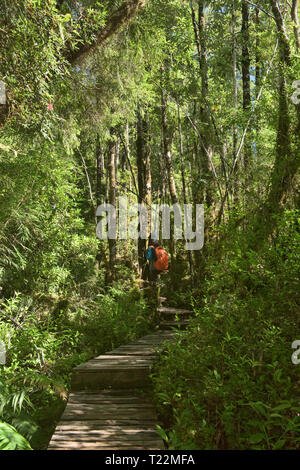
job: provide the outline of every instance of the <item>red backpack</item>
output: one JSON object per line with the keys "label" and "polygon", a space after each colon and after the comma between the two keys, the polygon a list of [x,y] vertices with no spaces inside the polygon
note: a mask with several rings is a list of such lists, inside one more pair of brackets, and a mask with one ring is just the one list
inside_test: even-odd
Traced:
{"label": "red backpack", "polygon": [[161,247],[154,248],[156,247],[151,246],[155,251],[155,252],[157,259],[153,264],[154,267],[159,271],[164,271],[168,269],[168,255],[165,249]]}

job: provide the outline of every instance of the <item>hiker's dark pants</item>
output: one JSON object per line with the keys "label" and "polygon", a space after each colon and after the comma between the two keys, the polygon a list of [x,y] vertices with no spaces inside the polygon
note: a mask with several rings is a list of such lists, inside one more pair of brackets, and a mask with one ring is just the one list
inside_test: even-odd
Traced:
{"label": "hiker's dark pants", "polygon": [[145,279],[149,281],[156,282],[160,273],[160,271],[150,269],[150,267],[148,263],[147,262],[145,269]]}

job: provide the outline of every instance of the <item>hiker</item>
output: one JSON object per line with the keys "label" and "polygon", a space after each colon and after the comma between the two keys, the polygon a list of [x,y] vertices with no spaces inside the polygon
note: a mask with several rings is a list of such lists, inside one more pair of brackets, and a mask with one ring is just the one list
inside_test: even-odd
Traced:
{"label": "hiker", "polygon": [[149,281],[156,281],[160,273],[168,269],[168,255],[157,239],[153,237],[149,242],[149,245],[145,255],[146,259],[148,262],[146,267],[147,271],[147,276]]}

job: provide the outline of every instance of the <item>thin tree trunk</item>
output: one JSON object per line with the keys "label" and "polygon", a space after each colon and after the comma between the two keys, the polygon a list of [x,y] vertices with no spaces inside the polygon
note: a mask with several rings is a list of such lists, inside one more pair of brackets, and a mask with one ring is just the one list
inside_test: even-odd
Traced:
{"label": "thin tree trunk", "polygon": [[[182,187],[184,204],[188,204],[187,203],[186,184],[185,177],[184,158],[183,147],[183,141],[182,130],[180,113],[180,109],[179,105],[177,105],[178,117],[178,126],[180,142],[180,153],[181,169]],[[192,254],[190,250],[189,249],[188,254],[190,273],[192,286],[194,286],[194,266]]]}
{"label": "thin tree trunk", "polygon": [[[233,104],[235,112],[234,120],[236,116],[238,105],[238,97],[237,74],[237,49],[236,32],[235,28],[236,24],[235,13],[235,0],[233,0],[232,5],[232,56],[233,78]],[[239,195],[238,169],[238,165],[237,165],[234,172],[233,187],[233,194],[234,206],[236,206],[238,201]],[[233,161],[235,161],[237,152],[237,129],[236,122],[234,122],[233,127]]]}
{"label": "thin tree trunk", "polygon": [[202,144],[200,147],[200,165],[201,179],[206,183],[202,184],[204,187],[205,201],[208,209],[211,207],[213,198],[212,195],[212,187],[213,183],[212,172],[210,168],[210,159],[212,156],[212,139],[210,125],[210,116],[207,103],[208,91],[208,73],[206,41],[206,31],[204,7],[205,7],[205,1],[198,0],[198,23],[197,25],[195,9],[194,9],[193,2],[190,2],[195,41],[197,48],[200,72],[201,80],[201,105],[200,110],[201,134]]}
{"label": "thin tree trunk", "polygon": [[292,19],[294,23],[293,27],[295,40],[296,48],[298,51],[300,48],[300,44],[299,29],[298,10],[298,0],[292,0],[291,15]]}
{"label": "thin tree trunk", "polygon": [[91,214],[93,217],[95,216],[96,208],[91,181],[88,171],[87,165],[84,157],[80,149],[79,148],[79,153],[82,161],[83,167],[86,177],[89,190],[90,199],[91,203]]}
{"label": "thin tree trunk", "polygon": [[120,161],[120,138],[118,135],[116,143],[115,158],[115,176],[116,186],[118,183],[118,172]]}
{"label": "thin tree trunk", "polygon": [[256,34],[255,56],[255,60],[256,64],[255,69],[255,81],[256,99],[261,85],[261,68],[260,59],[261,61],[260,53],[259,48],[260,50],[260,41],[259,37],[260,27],[260,18],[259,14],[260,14],[259,10],[256,6],[255,13]]}
{"label": "thin tree trunk", "polygon": [[[95,153],[96,161],[96,201],[97,207],[104,202],[105,194],[105,183],[104,185],[105,172],[104,155],[101,148],[99,136],[97,134],[96,143],[96,149]],[[108,265],[105,253],[104,244],[104,240],[98,240],[98,251],[96,257],[97,261],[96,266],[97,269],[101,269],[101,263],[105,262],[104,263],[107,271]]]}
{"label": "thin tree trunk", "polygon": [[[152,185],[151,164],[151,150],[150,139],[151,141],[150,132],[148,128],[146,147],[146,195],[145,199],[148,206],[149,207],[151,207],[152,201]],[[151,210],[148,210],[148,234],[150,234],[151,230]]]}
{"label": "thin tree trunk", "polygon": [[[261,64],[260,43],[259,34],[261,30],[260,25],[260,11],[258,7],[256,7],[255,10],[256,37],[255,50],[255,97],[257,102],[262,80],[261,79]],[[258,142],[259,140],[260,125],[259,112],[260,111],[256,110],[255,119],[255,161],[257,165],[259,161],[260,150]],[[258,183],[258,194],[261,201],[263,190],[260,180]]]}
{"label": "thin tree trunk", "polygon": [[[163,82],[162,84],[161,100],[162,120],[162,128],[163,150],[164,159],[167,175],[169,190],[171,201],[173,205],[178,203],[178,200],[175,182],[174,178],[173,167],[171,150],[172,142],[172,131],[168,125],[167,118],[167,105],[166,96],[164,91]],[[175,251],[175,247],[173,230],[174,228],[173,217],[171,217],[170,242],[170,251],[171,263],[170,270],[171,276],[174,271]],[[163,73],[164,71],[162,67],[161,71],[162,73],[162,83],[163,81]]]}
{"label": "thin tree trunk", "polygon": [[[146,171],[147,161],[146,139],[147,131],[147,124],[146,120],[142,117],[140,105],[139,104],[137,112],[137,135],[136,148],[137,158],[138,180],[138,203],[144,206],[147,191],[146,186],[146,179],[147,175]],[[138,240],[138,253],[139,275],[141,276],[145,260],[144,259],[145,252],[146,248],[146,240],[139,237]],[[137,230],[140,230],[140,224]]]}
{"label": "thin tree trunk", "polygon": [[[115,180],[116,174],[115,168],[116,148],[116,143],[112,140],[109,141],[108,156],[109,159],[108,164],[109,190],[109,203],[116,209],[116,178]],[[116,251],[116,240],[112,239],[108,239],[109,251],[109,265],[108,282],[114,281],[115,277]]]}
{"label": "thin tree trunk", "polygon": [[103,201],[105,195],[103,192],[104,188],[103,187],[103,180],[105,172],[104,157],[101,147],[99,139],[99,136],[97,136],[96,145],[96,178],[96,202],[98,207]]}
{"label": "thin tree trunk", "polygon": [[168,125],[167,120],[167,116],[166,112],[167,106],[165,93],[162,87],[161,99],[162,119],[163,148],[164,156],[167,171],[169,188],[172,204],[177,204],[178,200],[174,177],[173,170],[171,149],[172,139],[172,132]]}
{"label": "thin tree trunk", "polygon": [[[242,71],[243,93],[243,108],[248,120],[248,114],[250,110],[251,105],[250,82],[250,65],[249,42],[249,8],[248,3],[244,0],[242,0],[242,66]],[[251,144],[248,137],[246,137],[244,147],[244,161],[245,169],[247,170],[251,163]]]}

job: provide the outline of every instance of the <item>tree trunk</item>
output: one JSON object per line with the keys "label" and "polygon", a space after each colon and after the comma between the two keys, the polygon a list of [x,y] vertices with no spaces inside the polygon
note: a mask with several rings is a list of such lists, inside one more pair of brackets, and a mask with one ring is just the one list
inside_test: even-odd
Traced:
{"label": "tree trunk", "polygon": [[298,51],[300,48],[300,44],[299,29],[298,10],[298,0],[292,0],[291,15],[292,19],[294,23],[293,27],[295,40],[296,48]]}
{"label": "tree trunk", "polygon": [[145,199],[147,204],[148,212],[148,232],[150,235],[151,229],[151,210],[149,210],[151,206],[152,202],[152,185],[151,164],[151,148],[150,141],[151,139],[149,129],[147,133],[146,152],[146,197]]}
{"label": "tree trunk", "polygon": [[118,171],[120,163],[120,137],[118,136],[117,138],[115,150],[115,183],[117,186],[118,182]]}
{"label": "tree trunk", "polygon": [[200,166],[201,178],[204,182],[203,192],[205,195],[205,200],[207,208],[211,207],[213,200],[212,192],[213,182],[212,173],[210,167],[210,158],[212,155],[212,139],[210,121],[210,117],[207,100],[208,94],[208,73],[206,39],[206,34],[205,15],[204,11],[205,1],[198,0],[198,26],[196,23],[196,15],[193,5],[191,4],[192,17],[195,40],[197,47],[201,81],[201,93],[200,118],[201,125],[199,138],[201,139],[200,152]]}
{"label": "tree trunk", "polygon": [[[116,209],[116,178],[115,180],[116,175],[115,168],[116,148],[116,144],[112,138],[109,142],[108,151],[108,166],[109,188],[109,203]],[[108,283],[112,282],[115,278],[116,251],[116,240],[112,239],[108,239],[109,251],[109,262]],[[112,130],[111,133],[112,136]]]}
{"label": "tree trunk", "polygon": [[162,126],[163,146],[163,150],[164,156],[167,172],[169,189],[171,198],[172,204],[177,204],[178,200],[174,177],[173,170],[171,149],[172,139],[172,132],[168,125],[167,120],[167,116],[166,112],[167,106],[165,93],[162,86],[161,100],[162,118]]}
{"label": "tree trunk", "polygon": [[[236,24],[235,13],[235,0],[233,0],[232,5],[232,56],[233,78],[233,104],[235,112],[234,118],[236,121],[236,116],[238,105],[238,97],[237,74],[237,49],[236,32],[235,28]],[[237,164],[234,171],[233,178],[233,197],[234,205],[236,208],[238,201],[239,196],[239,192],[238,171],[239,165]],[[237,126],[234,120],[233,129],[233,163],[236,159],[237,149]]]}
{"label": "tree trunk", "polygon": [[[162,130],[163,148],[163,152],[168,182],[169,190],[171,201],[173,205],[178,203],[178,199],[174,177],[172,160],[171,147],[172,144],[173,132],[170,128],[167,121],[167,104],[165,90],[164,92],[163,80],[162,81],[161,103],[162,117]],[[175,251],[174,235],[173,231],[174,227],[173,218],[171,215],[170,238],[170,256],[171,260],[170,273],[172,277],[174,271]],[[163,79],[163,68],[161,69]]]}
{"label": "tree trunk", "polygon": [[261,70],[260,59],[261,59],[259,50],[260,46],[259,31],[260,33],[260,21],[259,10],[256,6],[255,13],[256,34],[255,56],[255,60],[256,64],[255,69],[255,81],[256,99],[258,95],[258,94],[261,84]]}
{"label": "tree trunk", "polygon": [[[248,116],[251,106],[250,83],[250,65],[249,42],[249,8],[248,4],[246,0],[242,0],[242,31],[241,29],[242,37],[242,71],[243,93],[243,109],[246,116],[246,120],[248,120]],[[247,170],[251,163],[251,144],[248,137],[246,137],[244,147],[244,161],[245,169]]]}
{"label": "tree trunk", "polygon": [[97,135],[96,146],[96,199],[97,207],[104,201],[105,195],[103,185],[104,187],[103,183],[105,172],[104,157],[100,144],[99,138]]}
{"label": "tree trunk", "polygon": [[[185,177],[184,159],[183,146],[183,141],[182,130],[180,112],[180,108],[178,104],[177,108],[178,114],[178,126],[180,142],[180,151],[181,171],[182,187],[184,204],[187,204],[186,184]],[[188,256],[190,272],[192,286],[194,286],[194,266],[192,254],[190,250],[188,252]]]}
{"label": "tree trunk", "polygon": [[[105,198],[105,182],[104,180],[105,176],[105,172],[104,155],[102,151],[100,143],[99,137],[97,134],[96,143],[96,149],[95,153],[96,161],[96,203],[97,207],[103,203]],[[98,240],[98,251],[96,257],[97,261],[96,268],[101,269],[101,263],[104,263],[106,271],[108,269],[108,265],[105,253],[104,244],[104,240]]]}
{"label": "tree trunk", "polygon": [[[144,206],[146,198],[147,192],[147,134],[148,132],[146,119],[141,115],[141,109],[139,104],[137,112],[137,137],[136,146],[137,158],[138,180],[138,203]],[[141,277],[143,268],[145,261],[146,240],[139,237],[138,240],[138,254],[139,274]],[[140,224],[138,229],[140,232]]]}
{"label": "tree trunk", "polygon": [[[255,44],[255,99],[258,100],[259,92],[262,83],[261,78],[261,64],[260,43],[259,34],[261,30],[260,23],[260,11],[256,6],[255,11],[256,37]],[[259,141],[260,125],[259,111],[256,109],[255,116],[255,163],[258,164],[259,162],[260,148],[258,142]],[[258,192],[260,200],[262,199],[263,190],[261,182],[259,180],[258,185]]]}
{"label": "tree trunk", "polygon": [[271,186],[266,200],[254,222],[254,232],[255,238],[252,243],[253,246],[259,246],[263,238],[273,230],[275,222],[272,216],[280,211],[286,198],[292,187],[294,178],[299,167],[300,163],[298,156],[293,153],[291,147],[291,121],[289,109],[290,98],[287,93],[286,77],[287,73],[287,69],[291,64],[291,56],[289,43],[284,24],[282,14],[279,8],[276,0],[270,0],[270,3],[277,28],[279,47],[279,56],[280,62],[278,66],[279,70],[279,78],[278,97],[279,101],[276,155],[274,166],[271,178]]}

